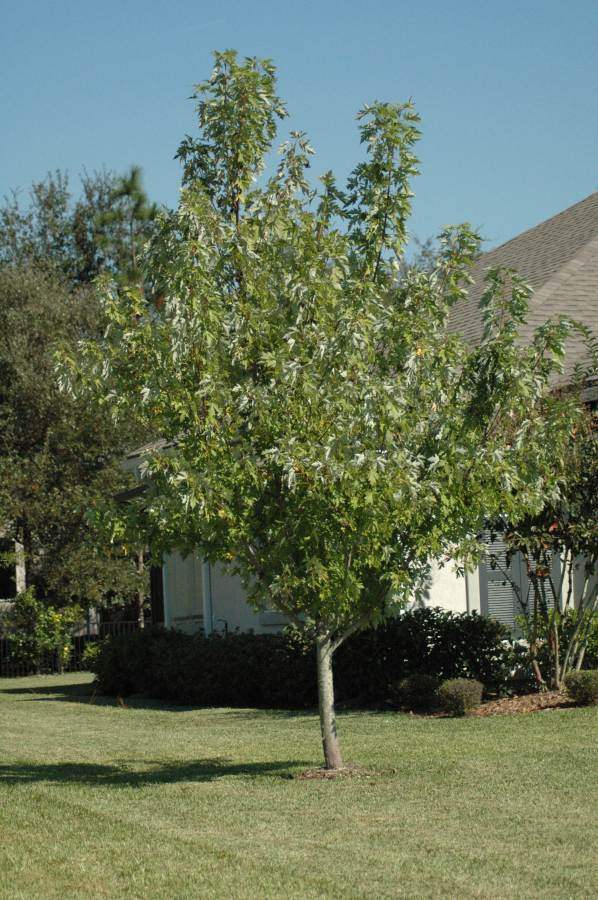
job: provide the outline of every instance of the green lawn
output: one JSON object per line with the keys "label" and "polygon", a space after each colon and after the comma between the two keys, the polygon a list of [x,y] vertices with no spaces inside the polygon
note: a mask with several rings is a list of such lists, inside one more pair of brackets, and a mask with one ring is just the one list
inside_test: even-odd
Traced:
{"label": "green lawn", "polygon": [[553,710],[517,718],[429,719],[390,714],[345,713],[339,718],[345,757],[381,774],[324,781],[293,778],[321,760],[315,716],[248,710],[189,709],[134,703],[126,710],[109,701],[89,704],[89,675],[0,680],[0,894],[1,898],[116,897],[162,898],[239,897],[587,898],[596,896],[597,710]]}

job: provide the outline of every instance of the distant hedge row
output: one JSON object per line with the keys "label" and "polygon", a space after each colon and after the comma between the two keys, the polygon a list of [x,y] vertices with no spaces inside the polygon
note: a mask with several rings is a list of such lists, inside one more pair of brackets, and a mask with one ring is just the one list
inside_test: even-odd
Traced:
{"label": "distant hedge row", "polygon": [[[171,630],[154,628],[110,638],[100,645],[90,666],[97,676],[99,689],[104,693],[124,696],[137,693],[185,705],[242,706],[269,708],[307,708],[317,706],[314,652],[292,635],[261,635],[249,633],[220,636],[187,635]],[[482,682],[487,693],[503,693],[513,686],[513,654],[506,641],[507,633],[500,623],[475,614],[458,614],[427,608],[405,613],[379,627],[355,635],[336,652],[334,663],[337,703],[371,708],[397,704],[399,681],[413,674],[425,674],[437,679],[472,678]]]}

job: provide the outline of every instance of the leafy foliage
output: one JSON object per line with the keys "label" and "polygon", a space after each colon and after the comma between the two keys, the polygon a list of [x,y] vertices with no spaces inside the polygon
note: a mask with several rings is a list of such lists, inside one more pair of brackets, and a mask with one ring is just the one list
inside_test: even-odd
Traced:
{"label": "leafy foliage", "polygon": [[[598,494],[598,444],[595,433],[596,413],[589,409],[579,416],[564,448],[560,469],[558,491],[544,506],[539,514],[525,517],[515,525],[503,524],[508,551],[504,573],[516,592],[522,608],[522,615],[519,620],[529,644],[530,658],[539,684],[550,683],[553,687],[561,688],[568,671],[581,668],[589,643],[598,626],[598,519],[596,505]],[[509,561],[517,553],[521,554],[525,566],[529,587],[525,595],[509,574]]]}
{"label": "leafy foliage", "polygon": [[483,685],[478,681],[471,679],[451,679],[441,683],[438,693],[441,704],[444,710],[455,716],[461,716],[480,705],[482,699]]}
{"label": "leafy foliage", "polygon": [[66,177],[59,174],[33,186],[31,206],[23,211],[15,199],[0,209],[0,521],[4,537],[24,546],[27,584],[36,586],[40,597],[60,605],[73,601],[94,603],[120,599],[145,586],[146,578],[107,543],[101,555],[93,544],[85,510],[129,485],[120,467],[124,450],[141,437],[134,423],[115,423],[108,411],[82,398],[68,397],[60,391],[54,358],[59,348],[73,356],[80,339],[96,340],[106,325],[94,286],[89,283],[101,270],[122,281],[133,276],[133,265],[148,234],[151,207],[141,190],[137,170],[125,181],[106,175],[83,179],[83,196],[73,203]]}
{"label": "leafy foliage", "polygon": [[564,682],[568,693],[575,702],[581,705],[589,705],[598,704],[598,668],[592,670],[576,671],[569,672],[565,677]]}
{"label": "leafy foliage", "polygon": [[23,206],[17,191],[0,206],[0,266],[35,267],[60,273],[71,285],[90,284],[101,272],[110,272],[114,277],[134,279],[138,275],[137,262],[142,245],[149,237],[158,208],[149,202],[141,184],[141,173],[139,167],[133,167],[124,177],[105,172],[82,175],[80,196],[74,198],[66,172],[49,173],[43,181],[34,182],[29,192],[29,203]]}
{"label": "leafy foliage", "polygon": [[43,663],[50,654],[56,654],[60,671],[66,666],[72,653],[72,644],[71,635],[73,626],[81,617],[81,609],[75,605],[61,609],[57,609],[36,598],[34,590],[30,588],[17,596],[5,624],[12,659],[18,664],[28,666],[33,671],[40,671]]}
{"label": "leafy foliage", "polygon": [[115,425],[105,411],[95,408],[80,398],[63,396],[59,388],[54,367],[54,355],[60,342],[73,344],[85,334],[95,333],[100,323],[97,303],[92,293],[84,290],[73,293],[52,274],[31,270],[8,268],[0,269],[0,517],[5,535],[23,544],[28,585],[36,585],[40,597],[60,605],[72,601],[100,602],[108,590],[120,595],[135,589],[135,573],[128,561],[100,556],[90,541],[85,511],[91,504],[124,488],[128,482],[120,466],[121,456],[131,436],[127,429]]}
{"label": "leafy foliage", "polygon": [[421,589],[432,561],[448,555],[470,562],[480,550],[476,537],[487,517],[505,515],[514,521],[537,512],[554,485],[554,460],[567,433],[573,400],[551,396],[548,383],[559,365],[568,322],[546,324],[523,349],[516,338],[531,292],[514,273],[491,272],[484,300],[486,329],[481,345],[474,349],[446,331],[449,308],[466,294],[469,268],[479,251],[479,238],[468,225],[443,231],[437,258],[430,270],[402,269],[420,120],[412,104],[372,103],[357,113],[366,158],[356,166],[342,190],[329,172],[314,191],[305,178],[313,152],[304,133],[295,131],[282,147],[279,166],[270,179],[261,177],[278,119],[286,113],[276,94],[274,69],[269,61],[242,60],[229,51],[217,55],[213,76],[197,88],[200,136],[183,140],[184,186],[177,214],[162,216],[146,262],[146,281],[153,291],[104,289],[104,305],[110,324],[105,341],[88,344],[84,377],[94,397],[168,442],[169,453],[148,452],[145,467],[148,489],[144,515],[161,538],[161,549],[199,547],[209,558],[226,560],[242,576],[251,603],[286,613],[317,644],[327,765],[341,760],[334,735],[330,661],[335,650],[349,634],[390,614]]}

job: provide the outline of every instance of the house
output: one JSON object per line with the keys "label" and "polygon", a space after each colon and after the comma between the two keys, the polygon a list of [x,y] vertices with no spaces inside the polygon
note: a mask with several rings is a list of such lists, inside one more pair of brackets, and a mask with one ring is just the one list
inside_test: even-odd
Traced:
{"label": "house", "polygon": [[[535,328],[552,316],[565,315],[578,320],[598,336],[598,196],[597,192],[483,255],[472,273],[474,280],[467,298],[453,309],[449,326],[473,344],[481,339],[483,324],[479,301],[484,289],[484,278],[488,269],[498,266],[515,268],[534,289],[523,340],[529,337]],[[161,569],[154,570],[152,581],[152,604],[154,621],[189,632],[203,631],[208,634],[214,631],[251,630],[260,633],[277,631],[286,624],[285,616],[274,611],[256,612],[246,601],[240,578],[226,573],[220,564],[212,565],[195,553],[186,557],[174,552],[166,556]],[[463,578],[457,577],[450,565],[444,567],[434,566],[424,601],[426,605],[437,606],[457,612],[475,611],[492,616],[510,626],[521,611],[514,591],[501,573],[485,564]],[[566,349],[565,378],[584,357],[585,347],[580,336],[572,335]],[[138,471],[146,452],[157,449],[155,444],[134,451],[127,458],[127,468]],[[527,590],[525,569],[515,558],[511,565],[511,576],[520,586],[525,597]],[[495,554],[504,553],[504,545],[498,539],[488,547]],[[588,399],[595,401],[598,396],[598,386],[595,381],[588,389]]]}

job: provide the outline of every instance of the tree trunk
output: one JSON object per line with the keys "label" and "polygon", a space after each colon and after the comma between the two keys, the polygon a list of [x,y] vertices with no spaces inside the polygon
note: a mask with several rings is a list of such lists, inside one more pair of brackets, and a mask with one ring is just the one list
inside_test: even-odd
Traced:
{"label": "tree trunk", "polygon": [[25,550],[23,544],[17,540],[14,541],[15,551],[15,577],[16,593],[19,594],[25,591],[27,586]]}
{"label": "tree trunk", "polygon": [[343,763],[337,734],[334,703],[334,692],[332,662],[333,648],[329,636],[321,636],[316,639],[318,692],[320,722],[325,765],[326,769],[338,769],[343,767]]}
{"label": "tree trunk", "polygon": [[30,529],[26,518],[20,518],[17,523],[17,537],[14,542],[15,554],[15,572],[16,590],[17,594],[25,591],[32,584],[31,571],[30,571],[32,559],[32,538]]}
{"label": "tree trunk", "polygon": [[145,595],[143,579],[145,569],[144,550],[140,549],[136,554],[137,571],[140,581],[137,593],[138,619],[138,625],[139,629],[144,629],[145,625],[145,612],[144,608],[145,602]]}
{"label": "tree trunk", "polygon": [[554,674],[553,679],[554,688],[560,691],[563,687],[563,674],[560,662],[560,649],[559,628],[556,616],[556,613],[553,618],[552,627],[553,634],[552,637]]}

